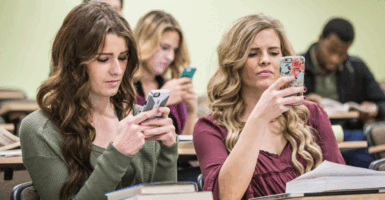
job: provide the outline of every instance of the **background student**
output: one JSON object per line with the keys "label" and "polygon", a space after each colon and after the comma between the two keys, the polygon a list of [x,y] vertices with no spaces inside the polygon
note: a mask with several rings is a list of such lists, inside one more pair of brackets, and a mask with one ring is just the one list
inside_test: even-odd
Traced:
{"label": "background student", "polygon": [[[137,103],[142,106],[145,102],[145,99],[150,91],[154,89],[169,89],[171,93],[166,106],[170,107],[170,117],[173,121],[177,134],[182,134],[191,135],[195,124],[197,120],[197,95],[195,91],[190,78],[179,78],[183,69],[190,61],[185,39],[180,26],[173,16],[163,11],[151,11],[142,17],[138,22],[134,30],[136,39],[140,53],[140,68],[135,85],[137,90]],[[171,75],[171,79],[166,79],[167,75]]]}
{"label": "background student", "polygon": [[[194,128],[194,144],[204,179],[204,190],[213,191],[214,199],[246,199],[285,192],[285,183],[315,168],[324,160],[345,164],[337,145],[328,116],[322,108],[316,104],[304,100],[303,96],[287,96],[296,93],[307,91],[305,87],[294,87],[281,90],[281,86],[290,81],[296,80],[294,76],[280,77],[280,57],[294,55],[293,50],[279,21],[265,15],[260,14],[242,17],[233,24],[223,37],[218,47],[219,68],[211,79],[207,88],[212,110],[211,115],[199,119]],[[287,105],[302,101],[302,105],[294,106]]]}
{"label": "background student", "polygon": [[[177,181],[176,165],[178,154],[177,149],[175,128],[168,117],[169,109],[165,107],[138,114],[141,107],[135,106],[136,94],[132,80],[135,72],[138,68],[139,60],[133,35],[126,20],[107,4],[102,2],[92,2],[81,4],[73,9],[66,17],[54,40],[52,50],[52,76],[42,83],[37,94],[37,101],[41,109],[27,116],[21,124],[20,134],[23,162],[41,199],[106,199],[105,193],[120,188],[144,182]],[[148,119],[158,113],[162,113],[163,117],[159,119]]]}
{"label": "background student", "polygon": [[[355,34],[353,26],[350,22],[345,19],[339,18],[333,18],[325,25],[317,43],[312,44],[308,51],[303,55],[306,59],[305,74],[305,85],[308,89],[306,93],[308,100],[315,102],[319,104],[323,98],[329,98],[344,103],[350,101],[359,103],[366,112],[360,112],[359,120],[348,120],[344,127],[344,141],[363,140],[367,140],[363,132],[363,124],[371,119],[383,119],[385,116],[385,95],[381,88],[364,62],[359,58],[354,56],[348,55],[348,50],[353,42]],[[343,153],[346,163],[350,165],[368,168],[370,163],[375,158],[367,153],[367,149],[357,149],[348,151]]]}

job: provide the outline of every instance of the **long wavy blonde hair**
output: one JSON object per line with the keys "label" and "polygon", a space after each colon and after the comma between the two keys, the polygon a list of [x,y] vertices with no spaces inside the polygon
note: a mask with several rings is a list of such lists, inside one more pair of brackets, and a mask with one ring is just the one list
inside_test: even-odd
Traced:
{"label": "long wavy blonde hair", "polygon": [[179,47],[175,53],[175,58],[173,62],[167,67],[163,74],[163,75],[170,74],[172,78],[179,78],[180,74],[182,70],[185,66],[190,64],[190,60],[189,55],[182,31],[180,26],[176,20],[173,16],[163,11],[156,10],[148,13],[141,18],[138,22],[134,30],[135,39],[136,39],[140,53],[140,67],[138,73],[134,76],[137,78],[141,75],[141,70],[146,63],[151,57],[152,55],[156,53],[159,48],[161,38],[163,33],[167,31],[175,31],[179,33],[180,38],[179,43]]}
{"label": "long wavy blonde hair", "polygon": [[[250,50],[253,41],[256,35],[261,31],[268,28],[275,30],[279,37],[281,42],[281,49],[283,56],[288,56],[295,55],[292,47],[286,36],[283,27],[279,21],[263,14],[251,15],[243,17],[236,21],[224,35],[217,49],[219,64],[219,68],[209,82],[208,87],[208,96],[210,100],[210,107],[212,110],[212,117],[214,122],[227,128],[228,134],[225,140],[225,146],[230,153],[237,142],[245,124],[241,120],[246,108],[246,104],[241,95],[241,89],[242,85],[241,76],[241,69],[245,66]],[[292,106],[289,111],[285,112],[276,119],[282,127],[283,136],[289,141],[293,149],[291,160],[297,170],[302,174],[313,169],[322,162],[322,153],[320,147],[313,141],[314,137],[311,129],[307,124],[309,117],[309,111],[307,107],[303,105]],[[297,153],[307,161],[305,169],[297,158]]]}

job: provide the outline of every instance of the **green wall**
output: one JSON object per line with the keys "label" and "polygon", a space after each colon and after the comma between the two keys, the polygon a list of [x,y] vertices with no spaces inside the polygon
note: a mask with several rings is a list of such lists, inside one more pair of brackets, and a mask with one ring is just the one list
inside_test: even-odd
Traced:
{"label": "green wall", "polygon": [[[328,19],[333,16],[340,16],[350,19],[354,24],[356,31],[356,39],[349,52],[360,57],[367,63],[377,80],[385,79],[385,68],[382,63],[381,59],[385,54],[385,42],[384,38],[385,28],[385,0],[249,0],[154,0],[132,1],[125,0],[123,11],[124,15],[133,28],[139,18],[150,10],[160,9],[170,13],[179,21],[185,34],[192,62],[190,63],[199,68],[194,78],[194,86],[199,94],[205,94],[208,81],[217,68],[217,61],[216,48],[223,34],[235,19],[245,15],[262,12],[280,20],[285,27],[289,38],[296,52],[300,53],[306,51],[309,45],[317,40],[323,26]],[[0,0],[0,88],[14,88],[24,90],[31,99],[35,98],[37,89],[43,80],[48,78],[51,46],[56,33],[65,17],[72,8],[79,4],[82,0]]]}

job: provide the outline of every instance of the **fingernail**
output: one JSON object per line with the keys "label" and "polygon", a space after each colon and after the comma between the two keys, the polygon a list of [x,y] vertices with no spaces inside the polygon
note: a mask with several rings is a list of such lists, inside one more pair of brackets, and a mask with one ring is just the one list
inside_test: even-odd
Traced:
{"label": "fingernail", "polygon": [[307,90],[307,88],[305,86],[304,89],[305,93]]}

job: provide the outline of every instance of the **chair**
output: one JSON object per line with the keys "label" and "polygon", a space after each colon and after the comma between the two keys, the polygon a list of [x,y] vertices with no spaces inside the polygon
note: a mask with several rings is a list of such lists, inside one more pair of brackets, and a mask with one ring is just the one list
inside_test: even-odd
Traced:
{"label": "chair", "polygon": [[203,176],[204,175],[200,174],[197,179],[198,189],[198,191],[203,191],[203,187],[204,181],[203,180]]}
{"label": "chair", "polygon": [[385,158],[385,121],[380,121],[382,122],[377,122],[369,125],[366,127],[364,132],[367,137],[368,147],[368,149],[369,153],[373,154],[376,160],[383,158]]}
{"label": "chair", "polygon": [[379,171],[385,171],[385,158],[371,162],[370,167],[369,165],[369,169],[371,169]]}
{"label": "chair", "polygon": [[32,182],[27,182],[18,185],[14,187],[11,193],[11,195],[10,200],[40,200],[40,198],[37,192],[34,187]]}

